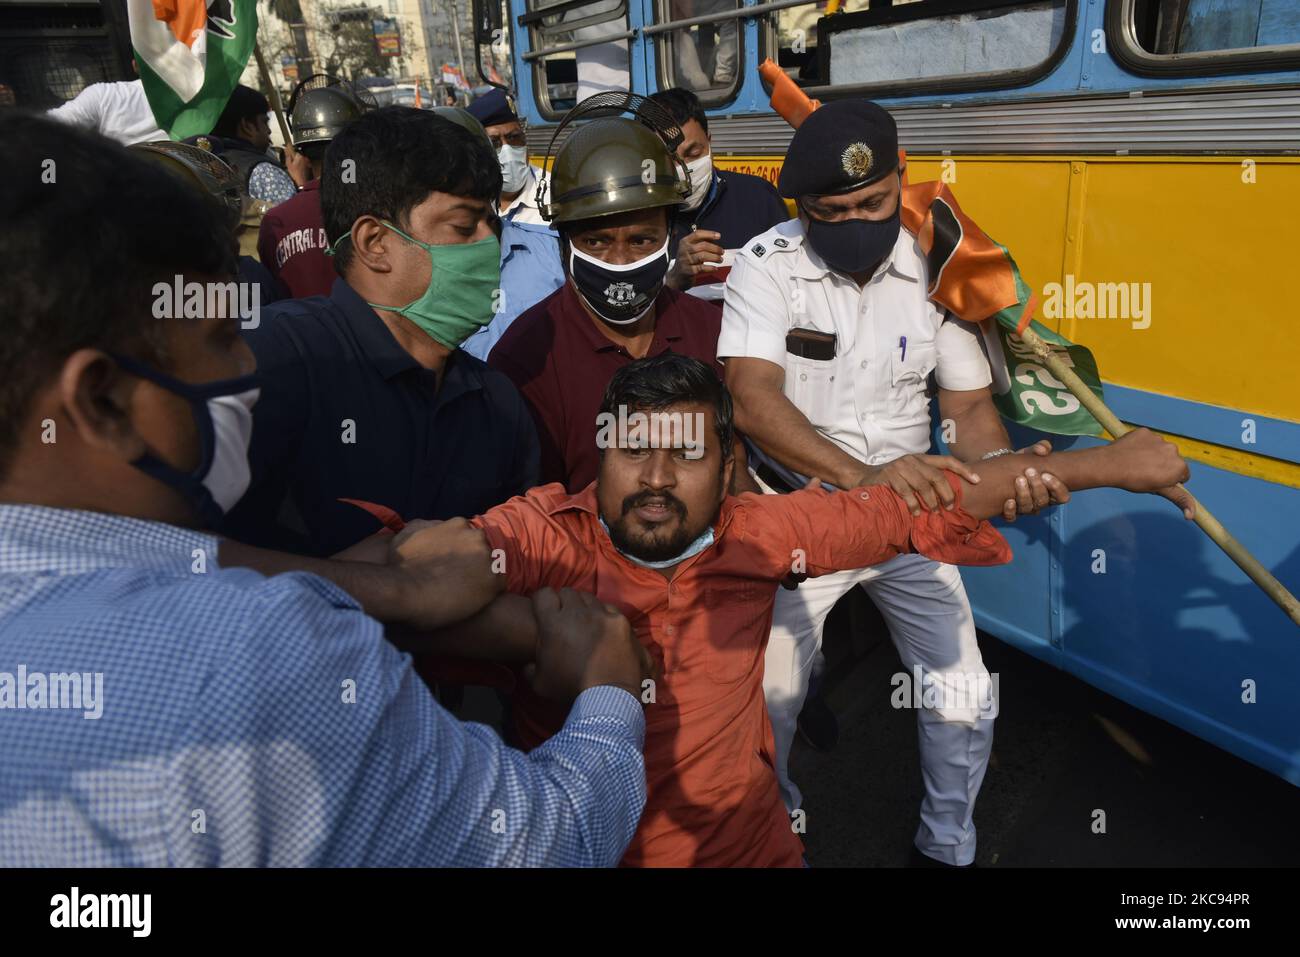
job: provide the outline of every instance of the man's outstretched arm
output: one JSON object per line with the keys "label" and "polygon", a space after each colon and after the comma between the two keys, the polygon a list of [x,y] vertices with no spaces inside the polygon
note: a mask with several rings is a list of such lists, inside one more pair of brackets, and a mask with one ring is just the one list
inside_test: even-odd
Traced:
{"label": "man's outstretched arm", "polygon": [[1193,517],[1190,496],[1171,487],[1187,480],[1190,471],[1174,445],[1146,429],[1137,429],[1107,445],[1075,451],[1055,452],[1045,456],[1023,453],[1002,456],[974,466],[980,482],[973,483],[957,475],[962,487],[961,506],[974,518],[985,519],[1002,514],[1004,501],[1014,497],[1016,479],[1029,469],[1037,469],[1048,487],[1060,482],[1073,491],[1111,486],[1133,492],[1160,494],[1179,505],[1187,518]]}
{"label": "man's outstretched arm", "polygon": [[229,540],[222,540],[219,562],[223,567],[248,567],[269,575],[298,571],[315,574],[330,581],[354,597],[371,616],[386,623],[398,624],[421,630],[434,630],[461,622],[485,608],[505,587],[504,576],[493,573],[489,545],[482,531],[460,518],[437,523],[415,522],[391,541],[394,551],[406,544],[402,560],[391,564],[305,557],[253,547]]}
{"label": "man's outstretched arm", "polygon": [[742,496],[743,511],[754,515],[741,523],[741,532],[771,563],[767,570],[778,578],[789,572],[814,576],[876,564],[911,550],[953,564],[999,564],[1011,559],[1006,541],[983,520],[1002,514],[1005,501],[1014,496],[1015,483],[1027,466],[1044,470],[1043,484],[1050,490],[1063,481],[1072,491],[1108,487],[1165,495],[1190,512],[1189,495],[1171,488],[1188,477],[1187,467],[1174,446],[1147,430],[1136,430],[1104,447],[1042,456],[1028,453],[1004,456],[981,463],[972,481],[949,471],[944,473],[955,503],[913,515],[904,499],[888,485],[869,485],[834,493],[815,487],[780,496]]}

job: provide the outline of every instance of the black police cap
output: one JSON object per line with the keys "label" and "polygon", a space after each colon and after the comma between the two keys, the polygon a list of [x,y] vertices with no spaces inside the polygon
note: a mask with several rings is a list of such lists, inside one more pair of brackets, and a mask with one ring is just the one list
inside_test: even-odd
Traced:
{"label": "black police cap", "polygon": [[518,118],[512,101],[505,92],[499,89],[494,89],[476,99],[468,106],[468,111],[485,127],[517,122]]}
{"label": "black police cap", "polygon": [[797,129],[791,141],[779,178],[778,188],[781,196],[791,198],[807,195],[826,195],[847,192],[873,183],[896,169],[898,164],[897,126],[892,116],[876,103],[859,98],[827,102],[811,113]]}

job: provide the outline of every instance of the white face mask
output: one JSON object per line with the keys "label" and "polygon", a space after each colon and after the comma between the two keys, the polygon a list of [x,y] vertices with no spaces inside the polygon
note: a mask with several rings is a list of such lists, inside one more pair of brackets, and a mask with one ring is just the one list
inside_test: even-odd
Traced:
{"label": "white face mask", "polygon": [[260,389],[253,389],[234,395],[225,395],[205,400],[213,424],[214,438],[213,461],[201,482],[223,513],[228,512],[243,496],[251,482],[249,455],[253,426],[252,409],[260,394]]}
{"label": "white face mask", "polygon": [[685,164],[690,175],[691,192],[683,207],[688,210],[696,210],[701,206],[707,196],[712,183],[714,169],[710,152]]}
{"label": "white face mask", "polygon": [[[148,380],[186,400],[203,450],[202,462],[193,471],[183,472],[148,451],[130,464],[180,493],[207,525],[214,525],[239,501],[250,485],[250,467],[248,458],[253,428],[252,409],[260,394],[256,373],[200,384],[183,382],[136,359],[114,353],[113,358],[124,371]],[[207,438],[209,431],[211,436],[210,454]]]}
{"label": "white face mask", "polygon": [[527,185],[530,169],[527,158],[527,152],[526,147],[514,147],[507,145],[502,145],[498,152],[498,157],[502,172],[503,180],[503,193],[518,193]]}

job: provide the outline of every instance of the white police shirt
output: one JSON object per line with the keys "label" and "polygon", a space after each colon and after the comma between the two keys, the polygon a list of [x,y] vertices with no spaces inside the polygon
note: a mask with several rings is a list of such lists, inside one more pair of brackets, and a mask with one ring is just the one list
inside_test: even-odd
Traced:
{"label": "white police shirt", "polygon": [[[806,241],[802,223],[794,218],[751,240],[737,256],[726,283],[718,357],[760,357],[785,369],[784,393],[820,432],[857,459],[871,465],[883,464],[909,453],[925,453],[931,446],[927,380],[934,371],[940,388],[962,392],[988,386],[992,380],[977,326],[946,316],[927,298],[927,265],[915,237],[902,228],[890,253],[864,287],[827,266]],[[788,351],[788,336],[796,329],[822,334],[821,350],[827,350],[826,333],[835,336],[833,358],[810,358]],[[792,484],[803,485],[804,478],[768,459],[769,463]]]}

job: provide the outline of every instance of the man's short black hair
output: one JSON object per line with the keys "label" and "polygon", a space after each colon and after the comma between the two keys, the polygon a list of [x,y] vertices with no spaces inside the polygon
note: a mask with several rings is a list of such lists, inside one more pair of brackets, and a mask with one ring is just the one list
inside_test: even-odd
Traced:
{"label": "man's short black hair", "polygon": [[715,429],[719,438],[721,455],[724,462],[731,457],[734,434],[733,405],[730,393],[713,368],[698,359],[669,352],[657,356],[640,359],[622,367],[611,377],[604,395],[600,411],[618,417],[620,407],[630,413],[663,411],[674,405],[689,403],[703,404],[713,407]]}
{"label": "man's short black hair", "polygon": [[172,284],[175,275],[231,280],[236,271],[235,242],[229,219],[217,202],[179,177],[159,172],[158,164],[98,135],[40,117],[10,111],[0,114],[0,142],[5,143],[6,173],[0,180],[0,475],[6,470],[34,394],[75,350],[88,347],[124,349],[138,344],[144,357],[163,363],[161,320],[153,319],[153,286],[157,281]]}
{"label": "man's short black hair", "polygon": [[673,87],[650,95],[649,99],[668,110],[678,125],[682,127],[691,120],[697,121],[706,135],[708,134],[708,123],[706,114],[697,95],[688,89],[680,87]]}
{"label": "man's short black hair", "polygon": [[321,181],[321,204],[326,235],[335,253],[336,270],[343,275],[352,258],[351,243],[342,241],[360,216],[373,215],[406,230],[411,210],[437,191],[489,201],[499,196],[502,186],[500,164],[485,138],[429,111],[403,106],[391,106],[366,113],[343,129],[328,146]]}
{"label": "man's short black hair", "polygon": [[238,137],[238,127],[243,120],[266,115],[270,109],[269,101],[261,92],[241,84],[236,86],[211,132],[215,135],[229,137]]}

